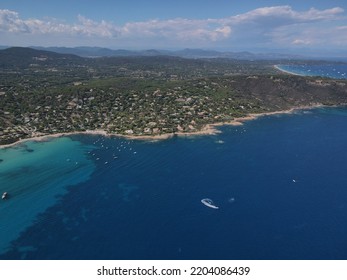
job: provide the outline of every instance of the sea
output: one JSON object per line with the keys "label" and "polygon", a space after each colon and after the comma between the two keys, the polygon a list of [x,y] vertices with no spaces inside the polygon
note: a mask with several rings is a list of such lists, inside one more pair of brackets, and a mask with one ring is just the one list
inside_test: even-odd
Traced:
{"label": "sea", "polygon": [[[214,135],[179,137],[158,141],[143,141],[97,135],[74,135],[37,141],[26,141],[12,147],[0,149],[0,193],[8,192],[8,199],[0,201],[0,259],[61,260],[109,260],[180,260],[227,259],[262,260],[293,259],[298,260],[347,259],[347,107],[321,108],[298,110],[291,114],[281,114],[261,117],[238,126],[220,126],[221,133]],[[208,198],[218,209],[203,204],[201,200]]]}
{"label": "sea", "polygon": [[341,79],[347,79],[347,63],[341,63],[337,64],[332,62],[330,63],[325,63],[324,65],[318,64],[303,64],[297,65],[299,64],[291,65],[278,65],[278,68],[284,71],[286,71],[295,74],[305,76],[316,76],[328,78]]}

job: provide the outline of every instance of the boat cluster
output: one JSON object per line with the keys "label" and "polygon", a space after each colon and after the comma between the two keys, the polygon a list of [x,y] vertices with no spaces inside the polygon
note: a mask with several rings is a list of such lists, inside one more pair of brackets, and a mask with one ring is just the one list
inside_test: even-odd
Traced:
{"label": "boat cluster", "polygon": [[108,146],[105,137],[101,137],[96,140],[92,143],[99,149],[102,150],[108,150],[108,154],[113,156],[108,158],[108,160],[105,158],[101,158],[102,154],[98,153],[97,150],[87,152],[91,155],[91,156],[95,158],[96,161],[100,161],[104,160],[105,165],[109,163],[113,160],[117,160],[122,152],[124,151],[128,151],[135,155],[137,152],[133,150],[132,145],[132,141],[122,141],[116,146],[117,145],[112,145]]}

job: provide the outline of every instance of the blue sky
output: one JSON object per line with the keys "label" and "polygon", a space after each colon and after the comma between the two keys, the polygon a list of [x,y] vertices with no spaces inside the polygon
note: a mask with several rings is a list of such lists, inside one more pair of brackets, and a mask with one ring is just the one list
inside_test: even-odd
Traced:
{"label": "blue sky", "polygon": [[202,0],[150,0],[142,1],[128,0],[124,1],[100,0],[96,1],[70,0],[49,1],[45,0],[0,0],[0,45],[33,46],[31,45],[50,46],[97,46],[113,48],[144,49],[152,48],[165,49],[198,48],[228,50],[259,50],[300,52],[313,50],[322,53],[344,52],[347,46],[347,0],[310,1],[292,1]]}

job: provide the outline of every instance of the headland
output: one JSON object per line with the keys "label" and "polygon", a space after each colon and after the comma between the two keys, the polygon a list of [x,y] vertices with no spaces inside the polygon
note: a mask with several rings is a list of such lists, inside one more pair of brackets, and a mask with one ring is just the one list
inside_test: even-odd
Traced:
{"label": "headland", "polygon": [[347,103],[347,81],[294,75],[281,72],[279,67],[274,68],[274,62],[225,60],[213,59],[206,60],[169,57],[101,58],[89,59],[31,50],[13,49],[9,51],[0,51],[4,61],[9,61],[3,65],[0,80],[0,145],[10,145],[26,139],[42,140],[51,137],[81,133],[126,137],[131,139],[154,140],[166,139],[175,136],[188,136],[218,133],[218,126],[227,124],[236,125],[263,115],[289,112],[298,108],[308,108],[318,106],[341,106]]}
{"label": "headland", "polygon": [[320,104],[309,106],[295,107],[287,110],[262,113],[254,114],[250,114],[244,117],[239,117],[227,122],[221,122],[210,124],[203,126],[200,130],[192,132],[182,132],[170,133],[155,135],[128,135],[113,133],[109,133],[104,130],[90,130],[84,131],[66,132],[51,134],[41,135],[37,135],[33,137],[18,140],[18,141],[8,144],[0,145],[0,149],[7,148],[22,144],[27,141],[31,141],[40,142],[49,141],[50,139],[74,135],[84,134],[87,135],[98,135],[106,137],[117,137],[129,139],[133,140],[150,141],[155,141],[166,140],[176,136],[179,137],[189,137],[209,135],[216,135],[222,132],[217,127],[228,125],[235,126],[242,126],[245,122],[255,120],[261,117],[266,116],[276,115],[283,114],[291,114],[299,110],[308,110],[324,106]]}

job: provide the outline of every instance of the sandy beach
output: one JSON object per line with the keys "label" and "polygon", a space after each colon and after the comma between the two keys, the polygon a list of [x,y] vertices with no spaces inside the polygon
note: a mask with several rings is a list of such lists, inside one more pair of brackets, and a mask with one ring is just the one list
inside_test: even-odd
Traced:
{"label": "sandy beach", "polygon": [[0,149],[7,148],[22,144],[27,141],[47,141],[53,138],[63,137],[65,136],[82,134],[95,135],[99,135],[107,137],[119,137],[133,140],[156,141],[169,139],[175,136],[182,137],[188,137],[210,135],[216,135],[222,132],[217,128],[220,126],[227,125],[238,126],[243,125],[244,122],[254,120],[260,117],[264,116],[282,114],[290,114],[297,110],[313,109],[314,108],[320,107],[324,106],[320,104],[316,104],[311,106],[307,106],[295,107],[287,110],[279,111],[267,112],[255,114],[250,114],[244,117],[235,118],[231,121],[227,122],[221,122],[205,125],[201,130],[190,132],[184,132],[168,133],[156,135],[125,135],[121,134],[109,133],[103,130],[91,130],[71,132],[52,134],[43,135],[39,135],[34,137],[22,139],[18,141],[13,143],[0,146]]}
{"label": "sandy beach", "polygon": [[102,130],[94,130],[96,131],[91,130],[87,130],[87,131],[78,132],[74,132],[58,133],[54,134],[40,135],[33,137],[22,139],[13,143],[10,144],[0,145],[0,149],[3,148],[13,147],[14,146],[19,145],[25,142],[30,141],[40,142],[41,141],[47,141],[53,138],[57,138],[71,135],[84,134],[90,134],[99,135],[108,136],[107,132]]}
{"label": "sandy beach", "polygon": [[277,65],[273,65],[273,67],[277,70],[287,74],[298,76],[303,76],[305,75],[300,75],[300,74],[288,71],[281,68]]}

